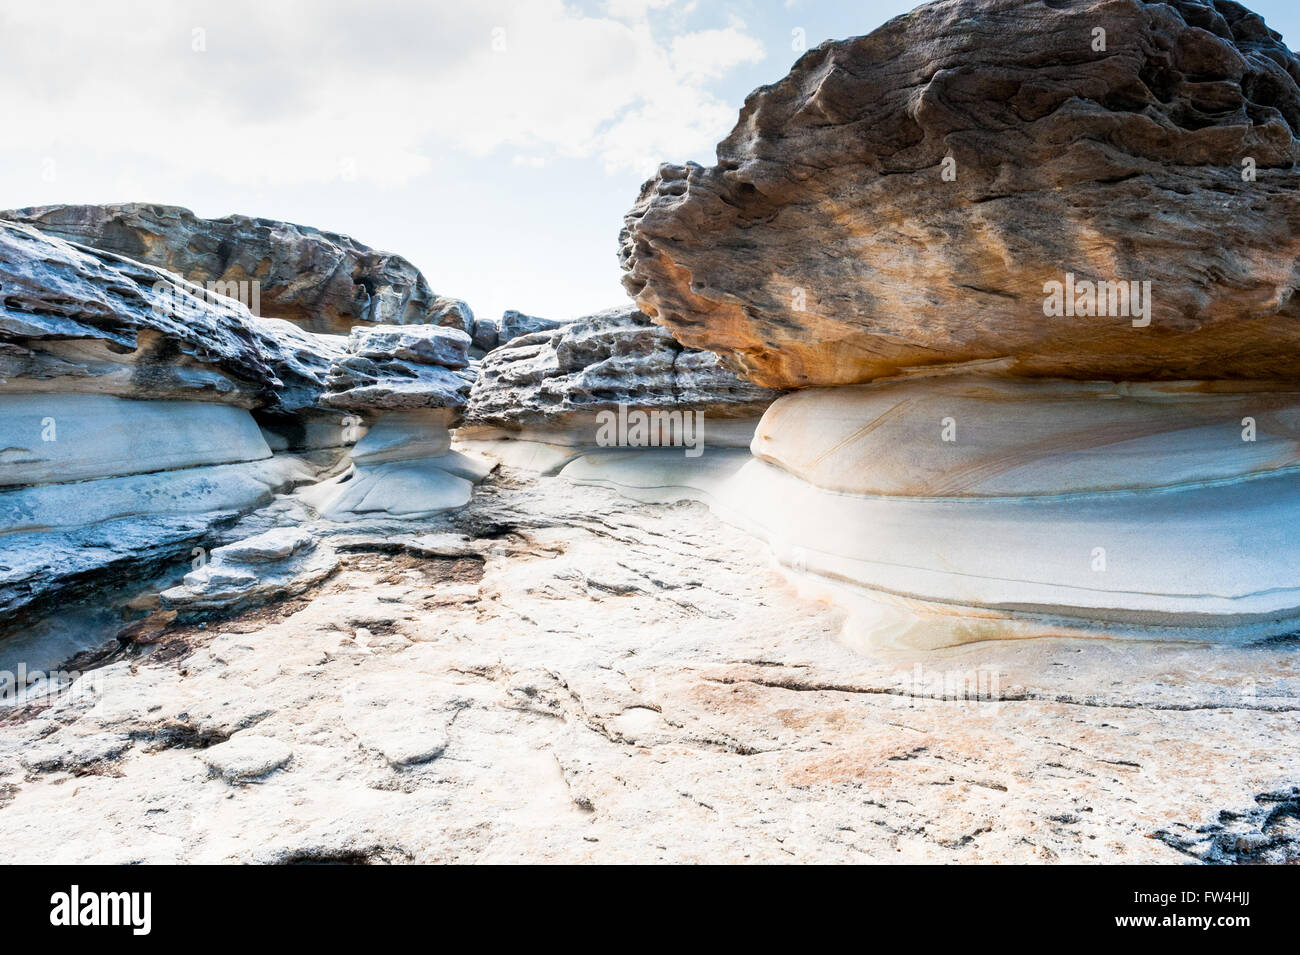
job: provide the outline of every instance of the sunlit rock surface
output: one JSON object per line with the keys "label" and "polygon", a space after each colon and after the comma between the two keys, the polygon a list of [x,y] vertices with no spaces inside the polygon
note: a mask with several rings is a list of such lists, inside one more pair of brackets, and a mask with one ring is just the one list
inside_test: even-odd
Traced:
{"label": "sunlit rock surface", "polygon": [[[643,504],[599,488],[501,470],[485,480],[468,506],[429,524],[333,538],[340,565],[334,575],[279,603],[167,625],[144,645],[112,643],[112,654],[60,694],[0,711],[0,814],[10,862],[645,862],[1102,863],[1287,862],[1300,855],[1295,819],[1300,756],[1294,741],[1300,694],[1293,640],[1242,646],[1048,638],[919,651],[859,649],[842,643],[843,610],[799,596],[752,538],[695,503]],[[259,577],[278,577],[277,564],[263,563]]]}
{"label": "sunlit rock surface", "polygon": [[289,320],[313,332],[344,334],[355,324],[437,324],[472,331],[474,315],[464,302],[433,293],[420,271],[399,255],[374,250],[345,235],[279,221],[238,215],[206,220],[181,207],[135,203],[115,205],[55,205],[0,212],[0,217],[30,224],[48,234],[157,266],[198,284],[220,283],[223,294],[239,295],[246,306],[256,294],[259,315]]}
{"label": "sunlit rock surface", "polygon": [[[921,6],[862,37],[823,44],[800,57],[788,76],[751,94],[712,166],[663,166],[627,216],[622,248],[626,285],[641,307],[688,345],[717,351],[758,384],[781,388],[856,383],[927,367],[983,361],[1008,374],[1090,379],[1295,378],[1300,347],[1295,265],[1300,248],[1300,201],[1292,169],[1300,153],[1300,62],[1256,14],[1234,3],[1120,0],[1033,4],[1018,0],[952,0]],[[1045,317],[1045,284],[1070,276],[1087,282],[1150,282],[1149,324],[1121,312]]]}

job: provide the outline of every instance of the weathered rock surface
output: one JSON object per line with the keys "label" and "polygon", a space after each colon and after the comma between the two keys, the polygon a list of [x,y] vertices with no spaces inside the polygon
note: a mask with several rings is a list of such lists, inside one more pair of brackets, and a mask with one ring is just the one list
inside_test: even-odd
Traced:
{"label": "weathered rock surface", "polygon": [[256,461],[125,476],[85,482],[49,484],[0,491],[0,630],[8,631],[27,622],[22,614],[49,610],[62,599],[129,578],[150,576],[166,565],[188,566],[193,547],[210,547],[217,527],[235,521],[241,513],[268,503],[275,493],[312,480],[319,470],[296,456],[279,455]]}
{"label": "weathered rock surface", "polygon": [[466,403],[473,378],[468,352],[470,337],[462,331],[431,325],[402,327],[392,326],[354,328],[348,341],[346,355],[335,360],[327,380],[328,389],[321,401],[327,406],[350,411],[385,411],[418,408],[459,408]]}
{"label": "weathered rock surface", "polygon": [[331,354],[343,355],[341,344],[280,321],[255,318],[235,300],[213,295],[158,269],[51,237],[24,225],[0,222],[0,541],[0,627],[7,631],[27,623],[27,615],[116,579],[156,573],[165,565],[185,565],[193,548],[210,546],[215,530],[329,467],[331,456],[277,457],[248,409],[256,410],[263,424],[280,429],[277,448],[338,446],[340,412],[318,405]]}
{"label": "weathered rock surface", "polygon": [[515,310],[506,310],[499,321],[497,346],[507,344],[516,338],[542,331],[547,331],[563,327],[570,322],[529,315]]}
{"label": "weathered rock surface", "polygon": [[593,413],[623,408],[691,410],[712,419],[755,419],[779,393],[747,383],[723,367],[714,354],[682,347],[664,328],[658,327],[632,305],[602,311],[551,330],[519,337],[489,354],[481,364],[466,414],[466,425],[539,432],[577,430],[579,443],[594,444]]}
{"label": "weathered rock surface", "polygon": [[703,500],[723,518],[763,539],[809,590],[850,610],[845,632],[864,645],[926,647],[1051,634],[1240,641],[1285,636],[1300,627],[1300,549],[1287,533],[1300,514],[1300,393],[1233,391],[1228,385],[1041,382],[945,377],[795,392],[773,402],[755,431],[751,454],[723,447],[695,460],[653,449],[586,450],[565,460],[559,473],[575,481],[605,485],[646,501]]}
{"label": "weathered rock surface", "polygon": [[208,293],[163,271],[50,237],[29,227],[0,221],[0,284],[5,294],[0,303],[0,394],[99,394],[141,400],[212,401],[258,410],[259,420],[287,434],[287,447],[337,446],[324,426],[341,416],[319,405],[330,367],[345,354],[343,338],[306,332],[289,322],[256,317],[234,299]]}
{"label": "weathered rock surface", "polygon": [[[717,351],[755,382],[774,387],[850,384],[928,367],[977,362],[1007,374],[1102,379],[1295,378],[1300,371],[1300,298],[1296,298],[1300,208],[1293,168],[1300,153],[1300,62],[1257,15],[1234,3],[1120,0],[1038,3],[1015,0],[953,0],[921,6],[864,37],[824,44],[802,56],[787,77],[750,95],[713,168],[665,166],[644,188],[623,233],[624,283],[641,307],[688,345]],[[1045,282],[1066,282],[1068,273],[1080,282],[1150,282],[1150,325],[1138,328],[1127,314],[1045,317]],[[1097,28],[1105,30],[1105,50],[1095,48]]]}
{"label": "weathered rock surface", "polygon": [[65,391],[110,394],[141,399],[215,400],[248,408],[273,405],[279,383],[261,348],[263,338],[273,338],[273,329],[265,326],[254,333],[247,309],[230,299],[206,296],[201,290],[157,269],[131,262],[112,254],[80,248],[26,226],[0,221],[0,391],[25,393]]}
{"label": "weathered rock surface", "polygon": [[439,556],[417,556],[411,541],[391,534],[342,555],[339,572],[305,595],[227,619],[174,627],[157,642],[80,678],[73,690],[0,720],[0,817],[11,862],[715,862],[1199,862],[1214,842],[1217,861],[1296,861],[1300,842],[1274,810],[1294,801],[1300,758],[1293,741],[1300,698],[1293,640],[1249,646],[1062,640],[1004,641],[928,652],[853,650],[836,639],[843,613],[797,594],[750,539],[696,504],[640,505],[600,489],[512,474],[488,481],[466,510],[418,531],[442,530]]}
{"label": "weathered rock surface", "polygon": [[463,506],[470,498],[473,484],[487,474],[490,466],[450,449],[450,428],[458,423],[475,375],[469,356],[470,336],[457,329],[427,326],[379,326],[353,329],[348,344],[348,354],[335,362],[328,377],[328,391],[321,400],[325,405],[378,419],[352,450],[353,469],[304,493],[303,497],[326,518],[336,521],[365,519],[382,516],[416,519]]}
{"label": "weathered rock surface", "polygon": [[133,401],[106,395],[51,394],[17,395],[0,393],[0,487],[81,481],[139,473],[258,460],[270,457],[271,451],[252,417],[243,409],[217,403],[169,401]]}
{"label": "weathered rock surface", "polygon": [[218,609],[230,610],[296,594],[328,577],[338,567],[338,559],[330,546],[320,544],[310,531],[302,527],[280,527],[213,549],[206,563],[185,576],[181,584],[162,592],[160,598],[163,608],[186,611]]}
{"label": "weathered rock surface", "polygon": [[160,267],[201,285],[258,282],[259,315],[289,320],[312,332],[344,334],[356,323],[448,325],[468,332],[473,329],[473,313],[464,302],[432,293],[422,273],[401,256],[374,250],[347,236],[279,221],[237,215],[203,220],[184,208],[136,203],[114,205],[57,205],[0,212],[0,218],[25,222],[51,235]]}

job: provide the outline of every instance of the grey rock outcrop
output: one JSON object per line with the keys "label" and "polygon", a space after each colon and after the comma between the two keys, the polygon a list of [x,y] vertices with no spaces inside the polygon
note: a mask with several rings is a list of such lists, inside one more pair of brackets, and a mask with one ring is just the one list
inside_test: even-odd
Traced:
{"label": "grey rock outcrop", "polygon": [[519,337],[541,331],[546,331],[563,327],[569,321],[562,321],[533,316],[514,310],[506,310],[499,321],[498,334],[498,346],[506,344]]}
{"label": "grey rock outcrop", "polygon": [[205,220],[180,207],[137,203],[115,205],[54,205],[1,212],[0,218],[24,222],[48,234],[164,268],[198,284],[217,283],[222,294],[236,293],[249,306],[248,295],[257,294],[257,314],[291,321],[312,332],[341,334],[357,323],[446,325],[468,332],[473,329],[473,313],[463,301],[434,294],[421,272],[399,255],[374,250],[345,235],[274,220],[237,215]]}
{"label": "grey rock outcrop", "polygon": [[634,306],[621,306],[593,314],[554,329],[521,336],[485,356],[466,411],[466,424],[513,429],[541,426],[561,427],[576,417],[603,410],[667,408],[689,409],[718,418],[757,417],[780,393],[749,383],[725,368],[716,355],[680,345],[668,330],[656,325]]}
{"label": "grey rock outcrop", "polygon": [[470,336],[457,329],[425,325],[353,328],[345,356],[333,362],[322,403],[371,422],[369,429],[351,450],[352,470],[303,494],[305,499],[329,520],[352,520],[377,516],[407,518],[427,516],[463,506],[470,498],[472,485],[487,474],[490,466],[450,449],[450,428],[459,423],[475,375],[469,355]]}
{"label": "grey rock outcrop", "polygon": [[344,354],[334,360],[327,379],[327,390],[321,399],[326,406],[350,411],[371,412],[418,408],[459,408],[465,404],[473,378],[469,356],[470,337],[461,330],[429,325],[364,327],[353,329]]}
{"label": "grey rock outcrop", "polygon": [[230,298],[206,296],[202,290],[167,273],[111,254],[77,246],[22,225],[0,220],[0,370],[0,392],[90,392],[140,398],[220,401],[246,408],[274,405],[280,385],[261,347],[262,339],[275,337],[268,327],[260,337],[247,320],[249,312]]}
{"label": "grey rock outcrop", "polygon": [[0,607],[6,628],[21,623],[23,613],[97,587],[105,580],[159,572],[167,563],[188,561],[191,548],[213,546],[213,532],[280,491],[311,479],[317,469],[302,458],[275,454],[250,412],[306,429],[310,421],[340,413],[316,405],[324,384],[326,356],[342,347],[283,322],[253,318],[240,303],[205,291],[166,272],[110,253],[74,245],[21,224],[0,221],[0,520]]}

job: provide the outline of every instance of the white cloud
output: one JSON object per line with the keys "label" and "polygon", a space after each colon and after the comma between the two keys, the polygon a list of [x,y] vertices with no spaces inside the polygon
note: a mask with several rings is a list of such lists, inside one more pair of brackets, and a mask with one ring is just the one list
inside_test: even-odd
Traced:
{"label": "white cloud", "polygon": [[[190,175],[255,186],[359,180],[395,187],[434,170],[437,151],[449,147],[480,155],[504,148],[534,164],[550,155],[599,159],[607,168],[644,170],[654,162],[706,155],[734,121],[734,112],[708,86],[740,64],[762,60],[763,46],[739,26],[656,37],[645,15],[672,0],[608,0],[604,16],[584,16],[558,0],[412,6],[389,0],[368,3],[243,0],[203,0],[186,6],[153,0],[91,5],[43,0],[0,10],[0,112],[22,140],[8,144],[43,156],[94,155],[102,162],[141,160],[170,164]],[[195,30],[203,30],[204,52],[194,51]]]}
{"label": "white cloud", "polygon": [[685,34],[672,39],[671,54],[674,72],[685,81],[698,81],[702,79],[718,79],[740,64],[759,62],[764,58],[765,53],[761,43],[738,27],[733,26],[725,29],[714,29]]}

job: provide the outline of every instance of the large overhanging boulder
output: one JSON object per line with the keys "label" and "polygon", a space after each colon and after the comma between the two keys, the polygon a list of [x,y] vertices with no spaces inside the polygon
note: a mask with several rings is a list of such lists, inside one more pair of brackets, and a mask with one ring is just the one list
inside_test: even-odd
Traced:
{"label": "large overhanging boulder", "polygon": [[472,332],[474,316],[466,303],[433,293],[421,272],[401,256],[374,250],[347,236],[275,220],[236,215],[206,220],[181,207],[129,203],[117,205],[56,205],[1,212],[0,218],[25,222],[49,234],[166,269],[198,284],[216,284],[221,292],[239,298],[257,314],[291,321],[312,332],[344,334],[355,324],[440,324]]}
{"label": "large overhanging boulder", "polygon": [[[923,6],[864,37],[824,44],[801,57],[787,77],[750,95],[713,168],[663,166],[628,216],[622,240],[624,283],[643,309],[686,344],[720,352],[753,381],[775,387],[849,384],[931,367],[980,362],[983,370],[1016,375],[1104,379],[1295,378],[1300,347],[1300,304],[1294,300],[1300,236],[1300,192],[1295,185],[1300,119],[1300,62],[1257,15],[1231,2],[1108,0],[952,0]],[[1107,306],[1088,308],[1088,283],[1106,283],[1103,289]]]}

